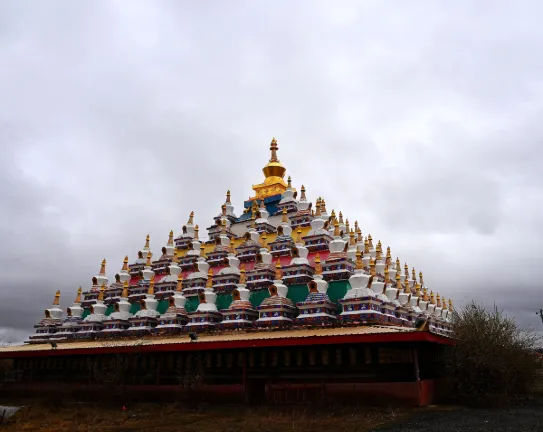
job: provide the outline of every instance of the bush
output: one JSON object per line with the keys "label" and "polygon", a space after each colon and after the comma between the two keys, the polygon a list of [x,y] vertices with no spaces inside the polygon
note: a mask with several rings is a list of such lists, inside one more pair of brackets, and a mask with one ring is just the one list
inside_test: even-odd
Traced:
{"label": "bush", "polygon": [[451,396],[466,403],[484,403],[498,396],[507,398],[527,394],[539,366],[536,349],[540,340],[534,331],[520,329],[514,320],[506,316],[495,306],[490,311],[473,302],[453,313],[452,324],[457,342],[447,357],[448,376],[450,380]]}

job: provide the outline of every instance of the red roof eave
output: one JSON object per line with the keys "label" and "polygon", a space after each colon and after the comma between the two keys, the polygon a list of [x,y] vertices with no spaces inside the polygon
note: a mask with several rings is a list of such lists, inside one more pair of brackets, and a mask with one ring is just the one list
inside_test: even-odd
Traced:
{"label": "red roof eave", "polygon": [[247,348],[297,346],[342,344],[377,343],[394,343],[417,342],[435,343],[445,345],[454,345],[454,340],[430,332],[408,332],[373,334],[362,334],[323,336],[314,336],[268,339],[249,339],[222,341],[201,341],[177,343],[146,344],[129,346],[111,346],[84,348],[77,348],[66,350],[51,349],[47,350],[17,351],[0,351],[0,358],[14,358],[81,355],[141,352],[169,352],[196,351],[226,349],[240,349]]}

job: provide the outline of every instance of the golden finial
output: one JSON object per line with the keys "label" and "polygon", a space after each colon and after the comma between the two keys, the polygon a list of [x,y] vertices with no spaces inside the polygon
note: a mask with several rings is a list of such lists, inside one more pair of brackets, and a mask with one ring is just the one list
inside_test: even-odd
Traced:
{"label": "golden finial", "polygon": [[102,261],[100,270],[99,274],[101,275],[105,275],[106,271],[106,259],[102,259],[104,260]]}
{"label": "golden finial", "polygon": [[422,297],[423,301],[428,301],[429,299],[428,295],[427,288],[423,288],[423,295]]}
{"label": "golden finial", "polygon": [[406,262],[404,265],[404,270],[405,278],[408,279],[409,277],[409,272],[408,265]]}
{"label": "golden finial", "polygon": [[334,234],[332,234],[336,237],[340,236],[339,223],[336,218],[336,220],[334,220]]}
{"label": "golden finial", "polygon": [[188,225],[192,225],[194,222],[194,211],[191,211],[187,224]]}
{"label": "golden finial", "polygon": [[227,190],[226,197],[226,203],[230,204],[231,202],[231,195],[230,190]]}
{"label": "golden finial", "polygon": [[174,233],[172,229],[169,234],[169,236],[167,244],[169,245],[173,245],[173,241]]}
{"label": "golden finial", "polygon": [[320,210],[321,210],[321,214],[325,214],[327,213],[326,208],[326,204],[324,199],[322,197],[321,201]]}
{"label": "golden finial", "polygon": [[195,225],[194,232],[194,239],[199,240],[199,226],[197,225]]}
{"label": "golden finial", "polygon": [[423,286],[424,286],[423,275],[423,273],[421,272],[419,272],[420,285]]}
{"label": "golden finial", "polygon": [[261,241],[262,247],[267,248],[268,248],[267,243],[267,233],[268,232],[264,231],[263,232],[260,237],[261,237]]}
{"label": "golden finial", "polygon": [[222,216],[226,216],[227,214],[227,208],[226,204],[223,204],[221,207],[221,212]]}
{"label": "golden finial", "polygon": [[146,266],[150,267],[152,265],[151,262],[152,254],[150,250],[147,255]]}
{"label": "golden finial", "polygon": [[396,273],[395,279],[396,281],[396,289],[400,290],[402,289],[401,278],[399,273]]}
{"label": "golden finial", "polygon": [[235,243],[233,238],[231,238],[230,241],[230,251],[231,253],[235,253]]}
{"label": "golden finial", "polygon": [[106,286],[105,288],[105,283],[103,283],[100,289],[100,291],[97,300],[100,301],[104,301],[105,292]]}
{"label": "golden finial", "polygon": [[285,206],[282,211],[282,218],[281,222],[284,223],[288,223],[288,220],[287,209]]}
{"label": "golden finial", "polygon": [[246,275],[245,264],[242,264],[240,268],[240,277],[239,284],[245,284],[246,282]]}
{"label": "golden finial", "polygon": [[372,258],[370,258],[370,264],[369,262],[370,268],[370,275],[375,276],[376,276],[375,260]]}
{"label": "golden finial", "polygon": [[388,285],[390,283],[390,279],[388,267],[385,267],[384,271],[385,281],[385,285]]}
{"label": "golden finial", "polygon": [[355,220],[354,225],[354,229],[356,233],[358,233],[359,227],[358,222],[359,221]]}
{"label": "golden finial", "polygon": [[421,292],[421,285],[417,282],[415,285],[415,295],[420,298]]}
{"label": "golden finial", "polygon": [[278,158],[277,157],[277,152],[278,148],[277,141],[273,136],[270,146],[271,154],[270,162],[279,162]]}
{"label": "golden finial", "polygon": [[123,261],[123,265],[121,270],[124,271],[128,271],[128,255],[126,255]]}
{"label": "golden finial", "polygon": [[211,268],[211,266],[208,271],[208,276],[206,286],[206,288],[212,288],[212,284],[213,272]]}
{"label": "golden finial", "polygon": [[369,241],[367,237],[366,237],[364,241],[364,254],[369,254]]}
{"label": "golden finial", "polygon": [[377,245],[378,246],[376,247],[382,251],[382,244],[380,240],[379,240]]}
{"label": "golden finial", "polygon": [[381,247],[378,243],[376,251],[376,261],[381,261],[382,259],[382,255],[381,257],[382,252]]}
{"label": "golden finial", "polygon": [[315,262],[315,275],[321,275],[322,273],[322,267],[319,253],[317,253],[315,259],[314,264]]}
{"label": "golden finial", "polygon": [[351,229],[349,233],[349,245],[352,246],[356,245],[356,243],[355,234],[353,229]]}
{"label": "golden finial", "polygon": [[221,232],[222,234],[226,234],[227,230],[227,223],[225,219],[222,219],[221,222]]}
{"label": "golden finial", "polygon": [[154,295],[154,288],[155,280],[155,276],[154,273],[151,277],[149,284],[148,293],[150,295]]}
{"label": "golden finial", "polygon": [[343,217],[343,215],[341,211],[339,213],[339,222],[340,224],[344,224]]}
{"label": "golden finial", "polygon": [[391,260],[391,253],[389,245],[387,248],[386,257],[385,261],[386,267],[390,266],[392,261]]}
{"label": "golden finial", "polygon": [[300,199],[301,201],[305,201],[306,199],[306,190],[303,184],[301,187],[301,195]]}
{"label": "golden finial", "polygon": [[441,307],[442,306],[441,303],[441,298],[439,294],[437,294],[436,301],[437,299],[436,303],[437,307]]}
{"label": "golden finial", "polygon": [[453,311],[453,304],[452,299],[449,299],[448,304],[448,310]]}
{"label": "golden finial", "polygon": [[129,284],[127,280],[126,280],[123,285],[123,289],[121,297],[124,298],[128,298],[129,296]]}
{"label": "golden finial", "polygon": [[55,294],[54,300],[52,304],[55,305],[59,305],[60,303],[60,290],[57,290],[57,292]]}
{"label": "golden finial", "polygon": [[179,261],[179,252],[176,250],[174,250],[172,261],[172,263],[176,263],[176,265]]}
{"label": "golden finial", "polygon": [[287,187],[290,188],[292,187],[291,181],[291,177],[289,174],[287,181]]}
{"label": "golden finial", "polygon": [[412,275],[411,279],[414,280],[416,280],[416,272],[414,266],[412,269]]}
{"label": "golden finial", "polygon": [[81,303],[82,287],[80,286],[77,291],[77,295],[75,301],[73,302],[77,304]]}
{"label": "golden finial", "polygon": [[203,242],[200,247],[200,257],[206,258],[204,257],[206,257],[205,252],[205,245]]}
{"label": "golden finial", "polygon": [[443,310],[447,310],[447,302],[445,297],[442,297],[442,306]]}
{"label": "golden finial", "polygon": [[349,233],[351,230],[348,218],[347,218],[345,222],[345,228],[347,233]]}
{"label": "golden finial", "polygon": [[370,249],[373,249],[372,237],[371,234],[368,234],[368,238],[369,246]]}
{"label": "golden finial", "polygon": [[315,216],[317,216],[317,217],[321,215],[321,202],[319,197],[316,201],[315,206]]}
{"label": "golden finial", "polygon": [[397,273],[401,273],[401,266],[399,258],[397,256],[396,261],[396,269]]}
{"label": "golden finial", "polygon": [[411,293],[410,284],[410,282],[408,278],[405,278],[404,283],[404,292],[407,293]]}
{"label": "golden finial", "polygon": [[296,238],[295,243],[298,244],[303,244],[302,235],[301,237],[302,231],[300,227],[299,227],[296,232]]}
{"label": "golden finial", "polygon": [[357,243],[362,242],[363,242],[362,232],[360,228],[356,226],[355,231],[357,235]]}
{"label": "golden finial", "polygon": [[330,217],[331,217],[331,220],[335,221],[336,217],[336,214],[334,209],[332,209]]}
{"label": "golden finial", "polygon": [[357,248],[356,255],[356,269],[359,270],[363,269],[363,267],[362,252],[358,249]]}
{"label": "golden finial", "polygon": [[435,300],[435,295],[432,290],[431,292],[430,290],[430,304],[434,304],[436,303]]}
{"label": "golden finial", "polygon": [[177,292],[181,292],[183,288],[182,284],[183,282],[183,277],[182,273],[179,273],[177,281],[176,290]]}
{"label": "golden finial", "polygon": [[277,280],[281,280],[282,278],[282,268],[281,263],[279,257],[278,257],[276,261],[276,265],[275,278]]}

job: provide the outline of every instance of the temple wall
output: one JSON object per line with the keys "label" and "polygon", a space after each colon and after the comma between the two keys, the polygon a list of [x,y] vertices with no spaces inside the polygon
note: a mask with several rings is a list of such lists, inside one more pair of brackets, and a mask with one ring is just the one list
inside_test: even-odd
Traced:
{"label": "temple wall", "polygon": [[[353,346],[339,345],[245,349],[184,352],[138,352],[137,348],[128,354],[58,355],[14,359],[12,376],[16,378],[11,388],[15,390],[22,385],[29,389],[64,388],[66,392],[82,386],[90,388],[106,386],[121,389],[143,386],[151,393],[155,387],[166,392],[175,390],[180,394],[200,395],[204,399],[244,400],[248,402],[279,403],[303,402],[322,400],[368,403],[386,402],[404,404],[430,403],[434,397],[434,388],[430,383],[442,376],[441,347],[435,344],[393,343],[387,344],[361,344]],[[418,357],[421,381],[417,381],[415,362]]]}

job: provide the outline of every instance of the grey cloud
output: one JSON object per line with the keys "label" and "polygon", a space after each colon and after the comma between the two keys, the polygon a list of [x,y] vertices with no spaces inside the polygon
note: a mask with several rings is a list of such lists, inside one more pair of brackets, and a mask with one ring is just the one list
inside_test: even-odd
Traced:
{"label": "grey cloud", "polygon": [[360,222],[362,229],[391,246],[393,254],[424,272],[427,285],[461,303],[473,297],[501,306],[530,326],[543,299],[537,283],[543,252],[540,246],[543,190],[540,120],[543,108],[540,79],[543,71],[542,33],[536,20],[543,10],[539,2],[416,1],[399,5],[382,1],[329,3],[311,1],[202,3],[156,2],[60,1],[31,5],[9,0],[0,5],[0,229],[0,328],[7,329],[0,337],[17,339],[39,319],[56,289],[61,289],[64,307],[72,301],[78,285],[87,286],[104,256],[108,261],[108,273],[111,279],[127,253],[132,260],[149,231],[155,251],[165,243],[170,228],[177,233],[192,209],[200,226],[207,227],[223,202],[226,189],[230,189],[238,212],[252,185],[260,181],[272,135],[279,139],[281,157],[297,187],[303,182],[311,199],[324,195],[329,206]]}

